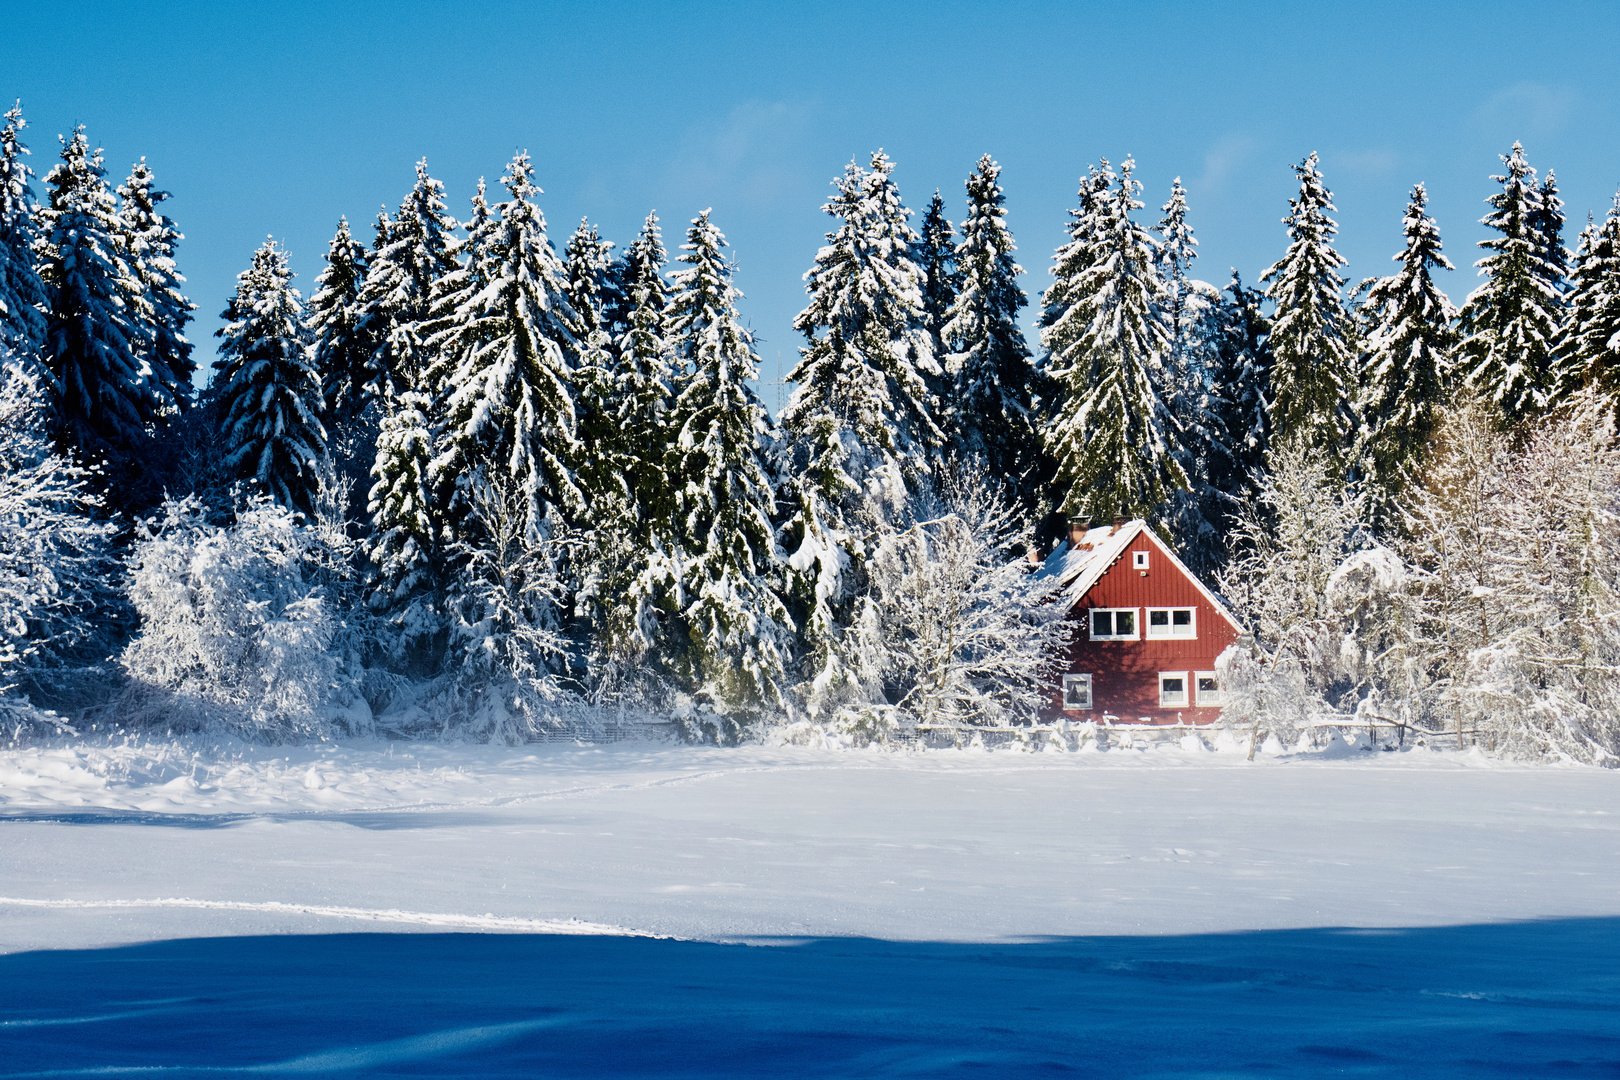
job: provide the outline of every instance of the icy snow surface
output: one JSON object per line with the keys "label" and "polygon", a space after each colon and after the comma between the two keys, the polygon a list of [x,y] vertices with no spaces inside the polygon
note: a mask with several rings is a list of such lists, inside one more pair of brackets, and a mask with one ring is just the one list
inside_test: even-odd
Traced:
{"label": "icy snow surface", "polygon": [[1001,1076],[1068,1068],[1084,1075],[1434,1075],[1528,1075],[1555,1062],[1560,1075],[1614,1075],[1620,1043],[1620,774],[1590,768],[1506,765],[1472,753],[1334,751],[1244,758],[1189,745],[1080,754],[962,751],[894,753],[783,748],[701,749],[655,744],[497,748],[375,743],[229,751],[177,743],[0,751],[0,954],[0,1077],[165,1065],[189,1076],[240,1066],[263,1072],[440,1075],[948,1075],[977,1061]]}

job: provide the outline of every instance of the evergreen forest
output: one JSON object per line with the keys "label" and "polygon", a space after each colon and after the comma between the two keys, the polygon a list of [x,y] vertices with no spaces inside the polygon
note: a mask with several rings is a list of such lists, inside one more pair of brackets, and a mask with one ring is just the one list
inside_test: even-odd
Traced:
{"label": "evergreen forest", "polygon": [[363,229],[338,220],[320,274],[302,290],[276,241],[245,254],[209,372],[197,371],[178,228],[144,159],[118,183],[82,127],[62,137],[59,161],[35,176],[20,106],[5,113],[0,135],[0,714],[10,742],[41,732],[218,730],[262,742],[373,734],[508,742],[656,722],[693,741],[733,744],[768,730],[883,743],[918,729],[1030,726],[1049,705],[1053,657],[1072,628],[1037,569],[1075,520],[1147,519],[1250,631],[1221,661],[1229,722],[1291,738],[1333,717],[1446,733],[1500,753],[1620,764],[1620,194],[1603,219],[1569,225],[1552,169],[1541,175],[1516,143],[1487,181],[1477,283],[1458,308],[1437,281],[1452,269],[1421,183],[1413,185],[1388,275],[1352,283],[1336,248],[1333,198],[1315,153],[1298,161],[1276,262],[1254,280],[1201,281],[1187,190],[1146,195],[1130,159],[1087,167],[1039,294],[1026,294],[997,161],[980,157],[957,197],[910,208],[882,151],[854,160],[830,186],[825,245],[808,256],[790,400],[773,416],[757,393],[761,361],[740,310],[731,247],[710,209],[668,230],[655,213],[622,245],[585,220],[565,236],[550,232],[526,152],[456,206],[423,161],[400,205]]}

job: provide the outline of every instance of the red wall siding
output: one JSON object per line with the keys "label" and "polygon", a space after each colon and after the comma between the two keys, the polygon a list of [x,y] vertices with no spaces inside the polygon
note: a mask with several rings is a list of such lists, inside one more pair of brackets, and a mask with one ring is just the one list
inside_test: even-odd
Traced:
{"label": "red wall siding", "polygon": [[[1066,672],[1093,674],[1093,708],[1089,711],[1063,711],[1061,701],[1061,678],[1054,690],[1050,719],[1101,720],[1105,714],[1122,721],[1145,719],[1153,723],[1210,723],[1218,719],[1220,707],[1160,708],[1158,692],[1159,672],[1187,672],[1189,702],[1196,701],[1194,672],[1214,670],[1216,657],[1237,639],[1237,631],[1169,557],[1164,548],[1145,532],[1139,534],[1070,613],[1079,625],[1069,650]],[[1089,639],[1089,608],[1137,608],[1139,641],[1093,641]],[[1195,608],[1196,638],[1148,639],[1146,634],[1146,607],[1190,607]],[[1134,551],[1149,551],[1149,567],[1146,574],[1132,566]]]}

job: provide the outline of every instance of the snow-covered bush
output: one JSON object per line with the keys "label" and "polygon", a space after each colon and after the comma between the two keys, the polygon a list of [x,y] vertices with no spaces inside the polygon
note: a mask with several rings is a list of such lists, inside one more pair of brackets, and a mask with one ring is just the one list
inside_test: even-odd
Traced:
{"label": "snow-covered bush", "polygon": [[131,721],[185,729],[219,725],[248,737],[276,740],[324,734],[323,708],[331,701],[339,670],[330,649],[337,625],[323,589],[308,578],[318,536],[292,511],[260,499],[243,506],[229,528],[209,524],[198,499],[166,501],[160,516],[143,523],[130,557],[129,597],[140,618],[141,628],[120,657],[132,683],[127,702]]}
{"label": "snow-covered bush", "polygon": [[1230,540],[1234,554],[1219,584],[1240,619],[1252,632],[1253,644],[1225,657],[1230,702],[1225,713],[1229,721],[1272,730],[1285,742],[1350,687],[1346,664],[1359,650],[1346,648],[1343,619],[1330,601],[1327,585],[1349,556],[1370,544],[1362,525],[1363,497],[1357,486],[1333,479],[1333,465],[1324,453],[1301,439],[1274,445],[1268,456],[1269,471],[1260,484],[1256,498],[1242,506]]}
{"label": "snow-covered bush", "polygon": [[905,529],[880,529],[871,540],[867,592],[848,638],[864,665],[870,666],[875,691],[868,700],[846,702],[829,713],[828,729],[859,745],[888,742],[900,731],[921,724],[1002,725],[1030,720],[1045,701],[1045,685],[1066,631],[1063,606],[1047,602],[1051,583],[1032,574],[1033,567],[1011,553],[1022,537],[1014,512],[991,482],[976,470],[962,469],[944,480],[940,493],[917,500],[918,520]]}
{"label": "snow-covered bush", "polygon": [[1443,429],[1430,472],[1412,499],[1408,558],[1413,568],[1418,632],[1412,637],[1424,648],[1436,697],[1436,718],[1463,736],[1468,733],[1488,748],[1523,756],[1566,756],[1589,762],[1620,765],[1620,459],[1613,419],[1593,396],[1581,395],[1567,408],[1538,423],[1519,452],[1495,428],[1488,410],[1473,402],[1462,403]]}
{"label": "snow-covered bush", "polygon": [[55,698],[65,691],[74,671],[105,656],[106,635],[119,620],[111,584],[115,572],[109,548],[116,529],[103,512],[102,500],[88,485],[89,473],[53,451],[44,429],[43,398],[38,376],[16,358],[0,358],[0,695],[14,692]]}

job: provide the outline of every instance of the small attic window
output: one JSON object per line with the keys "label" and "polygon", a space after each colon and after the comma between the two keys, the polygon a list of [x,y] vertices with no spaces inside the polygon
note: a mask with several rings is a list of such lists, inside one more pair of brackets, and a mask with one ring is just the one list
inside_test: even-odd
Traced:
{"label": "small attic window", "polygon": [[1149,551],[1133,551],[1133,568],[1143,570],[1149,569]]}

